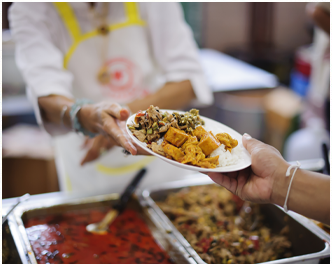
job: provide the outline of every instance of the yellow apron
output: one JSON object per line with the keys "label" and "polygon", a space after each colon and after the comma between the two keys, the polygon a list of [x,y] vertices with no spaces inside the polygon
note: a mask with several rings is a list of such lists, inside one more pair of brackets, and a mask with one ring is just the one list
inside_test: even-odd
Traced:
{"label": "yellow apron", "polygon": [[[69,3],[53,3],[63,21],[73,41],[64,58],[64,68],[68,69],[74,76],[73,85],[73,94],[75,98],[87,98],[97,102],[109,99],[115,102],[125,104],[139,97],[143,97],[160,87],[162,79],[152,57],[145,21],[141,19],[137,3],[116,3],[122,5],[126,19],[107,26],[109,31],[107,37],[103,36],[96,30],[81,34],[79,24]],[[87,151],[81,148],[84,138],[74,133],[70,133],[54,139],[59,182],[61,190],[86,192],[107,193],[114,191],[121,191],[140,168],[144,166],[148,167],[148,172],[142,183],[144,185],[178,179],[192,172],[175,167],[151,156],[125,156],[122,152],[122,148],[118,147],[113,148],[107,153],[97,160],[81,167],[80,162]],[[96,77],[101,67],[105,67],[111,76],[110,81],[103,85],[99,83]],[[108,38],[107,43],[106,58],[102,58],[100,49],[105,43],[105,38]]]}

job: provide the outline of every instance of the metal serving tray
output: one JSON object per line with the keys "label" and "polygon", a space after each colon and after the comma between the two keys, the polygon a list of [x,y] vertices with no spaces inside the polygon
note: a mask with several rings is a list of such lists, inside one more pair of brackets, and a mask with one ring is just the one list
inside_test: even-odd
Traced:
{"label": "metal serving tray", "polygon": [[[16,238],[15,243],[18,248],[23,251],[21,257],[23,263],[35,264],[37,261],[31,246],[23,222],[30,218],[61,213],[68,211],[87,209],[93,209],[104,210],[109,207],[111,203],[119,198],[119,194],[110,194],[108,195],[98,196],[80,199],[63,201],[59,204],[57,204],[53,201],[49,202],[40,202],[34,206],[24,207],[17,207],[11,218],[16,223],[10,228],[13,233],[20,236]],[[178,241],[174,235],[170,232],[166,232],[163,222],[161,222],[158,216],[152,208],[144,205],[140,205],[137,199],[133,197],[128,204],[129,207],[139,212],[140,215],[148,226],[155,240],[169,255],[175,263],[196,263],[193,259]]]}
{"label": "metal serving tray", "polygon": [[8,221],[4,221],[6,222],[2,225],[2,263],[5,264],[21,264],[23,260],[21,260],[12,235],[9,228]]}
{"label": "metal serving tray", "polygon": [[[289,238],[293,245],[292,249],[294,257],[265,262],[266,263],[319,263],[319,260],[330,256],[330,236],[310,220],[298,214],[291,211],[286,213],[278,206],[270,204],[260,205],[261,211],[265,218],[266,225],[273,230],[271,231],[277,233],[286,225],[289,225],[290,230]],[[212,180],[204,176],[193,175],[191,179],[176,181],[155,185],[137,192],[141,203],[150,206],[158,215],[167,230],[172,232],[187,251],[189,255],[193,257],[196,263],[205,264],[204,262],[189,243],[176,228],[155,202],[165,200],[169,193],[176,192],[185,187],[214,184]]]}

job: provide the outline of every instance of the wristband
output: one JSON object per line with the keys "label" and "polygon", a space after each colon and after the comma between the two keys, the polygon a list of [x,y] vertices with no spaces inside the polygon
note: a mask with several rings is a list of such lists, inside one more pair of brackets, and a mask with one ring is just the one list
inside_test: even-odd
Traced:
{"label": "wristband", "polygon": [[297,170],[301,165],[297,160],[297,165],[293,165],[289,166],[286,172],[286,177],[290,176],[290,171],[292,168],[296,168],[295,169],[291,178],[287,192],[284,205],[283,207],[285,212],[288,212],[287,203],[288,199],[291,186],[293,179]]}
{"label": "wristband", "polygon": [[76,132],[80,132],[84,134],[85,136],[89,136],[91,138],[95,137],[98,134],[93,133],[88,130],[84,128],[83,128],[78,119],[77,114],[79,112],[83,105],[88,104],[93,102],[87,99],[77,99],[73,105],[71,107],[70,112],[70,116],[72,124],[72,129]]}
{"label": "wristband", "polygon": [[66,105],[64,105],[61,111],[60,116],[60,121],[61,127],[62,127],[66,126],[64,125],[64,121],[62,120],[64,120],[64,116],[68,108]]}

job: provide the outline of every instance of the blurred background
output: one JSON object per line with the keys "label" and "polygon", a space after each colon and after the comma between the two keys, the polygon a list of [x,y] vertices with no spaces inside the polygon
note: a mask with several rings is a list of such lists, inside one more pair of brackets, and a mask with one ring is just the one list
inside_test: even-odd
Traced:
{"label": "blurred background", "polygon": [[[329,174],[329,151],[330,129],[330,96],[329,92],[330,54],[329,35],[317,28],[307,11],[311,3],[292,3],[286,2],[270,3],[197,3],[186,2],[182,4],[186,21],[192,29],[197,43],[200,49],[200,58],[209,86],[214,91],[215,100],[213,105],[200,110],[201,114],[221,122],[243,134],[245,132],[277,148],[288,161],[314,159],[320,158],[324,163],[321,171]],[[2,83],[2,192],[3,198],[20,196],[26,193],[37,194],[59,190],[54,153],[50,137],[38,127],[31,105],[26,98],[24,81],[15,64],[15,44],[11,38],[7,12],[12,3],[2,3]]]}

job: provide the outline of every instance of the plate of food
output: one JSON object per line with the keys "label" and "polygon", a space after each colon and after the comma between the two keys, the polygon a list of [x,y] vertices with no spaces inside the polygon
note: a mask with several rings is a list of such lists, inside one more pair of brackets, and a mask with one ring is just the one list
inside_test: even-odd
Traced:
{"label": "plate of food", "polygon": [[193,108],[188,112],[173,110],[160,109],[152,105],[146,110],[137,112],[129,117],[126,123],[126,128],[128,133],[136,144],[151,154],[167,162],[184,169],[202,172],[231,172],[243,169],[251,165],[251,157],[247,150],[242,146],[242,135],[229,127],[217,121],[199,115],[199,110]]}

